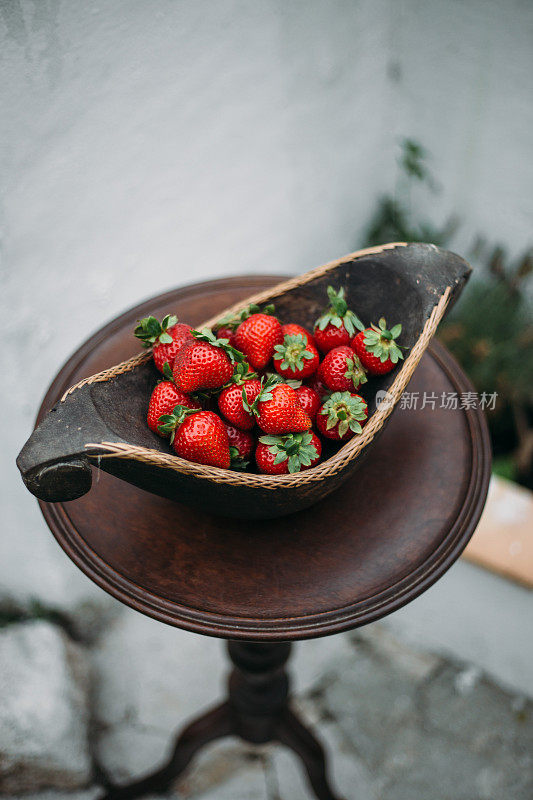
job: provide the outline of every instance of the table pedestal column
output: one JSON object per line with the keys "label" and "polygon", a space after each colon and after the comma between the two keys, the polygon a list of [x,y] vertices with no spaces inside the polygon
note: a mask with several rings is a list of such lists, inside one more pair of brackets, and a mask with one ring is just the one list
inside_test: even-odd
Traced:
{"label": "table pedestal column", "polygon": [[234,666],[229,679],[229,696],[227,700],[186,727],[178,737],[170,759],[165,766],[153,774],[126,786],[115,786],[108,782],[102,800],[127,800],[166,789],[183,772],[200,749],[213,740],[232,735],[254,744],[278,742],[292,749],[303,761],[312,788],[318,800],[339,800],[328,785],[324,752],[318,741],[290,709],[288,704],[289,682],[285,667],[291,648],[290,643],[264,643],[229,641],[228,652]]}

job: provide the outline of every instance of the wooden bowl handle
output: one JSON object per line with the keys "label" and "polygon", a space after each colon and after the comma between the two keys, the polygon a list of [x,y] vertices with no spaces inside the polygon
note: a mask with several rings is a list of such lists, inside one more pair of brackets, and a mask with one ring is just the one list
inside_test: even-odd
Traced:
{"label": "wooden bowl handle", "polygon": [[60,502],[72,500],[82,496],[90,490],[92,483],[92,471],[86,447],[86,442],[98,442],[114,436],[97,413],[93,405],[90,392],[82,390],[60,402],[46,415],[35,429],[19,454],[17,464],[23,481],[29,491],[39,499],[48,502]]}
{"label": "wooden bowl handle", "polygon": [[40,500],[48,502],[62,502],[76,499],[87,493],[90,489],[92,484],[92,472],[91,467],[87,459],[83,457],[64,460],[38,467],[22,475],[23,482],[30,492]]}

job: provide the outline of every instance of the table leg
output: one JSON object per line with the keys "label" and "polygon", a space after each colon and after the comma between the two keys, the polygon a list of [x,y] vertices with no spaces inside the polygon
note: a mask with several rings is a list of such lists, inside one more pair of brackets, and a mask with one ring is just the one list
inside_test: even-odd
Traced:
{"label": "table leg", "polygon": [[178,736],[171,756],[166,765],[156,772],[128,785],[116,786],[109,783],[101,800],[131,800],[153,792],[164,791],[184,771],[198,751],[208,743],[222,737],[234,735],[254,744],[278,742],[292,749],[302,760],[307,771],[310,784],[318,800],[339,800],[329,787],[324,752],[319,742],[288,707],[289,683],[285,667],[291,648],[290,643],[262,643],[229,641],[228,651],[234,667],[229,680],[229,699],[193,722]]}

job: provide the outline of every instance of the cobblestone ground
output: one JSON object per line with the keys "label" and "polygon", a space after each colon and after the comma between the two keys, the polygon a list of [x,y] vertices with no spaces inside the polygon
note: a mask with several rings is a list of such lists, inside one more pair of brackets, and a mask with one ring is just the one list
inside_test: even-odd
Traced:
{"label": "cobblestone ground", "polygon": [[[502,689],[476,668],[412,649],[378,624],[360,632],[297,645],[291,665],[296,707],[325,743],[335,786],[345,800],[532,800],[533,794],[533,706],[530,700]],[[18,722],[13,716],[18,703],[10,703],[9,719],[0,709],[0,734],[10,746],[0,746],[0,783],[4,799],[19,796],[18,784],[32,800],[95,800],[99,795],[97,763],[119,781],[128,781],[155,767],[166,755],[173,730],[221,696],[227,668],[222,643],[167,628],[126,609],[117,611],[103,632],[88,643],[75,645],[77,661],[83,657],[91,668],[91,689],[86,674],[73,690],[81,670],[71,670],[72,654],[68,646],[58,648],[58,660],[65,651],[64,670],[73,701],[63,712],[71,726],[87,725],[87,737],[78,736],[78,770],[61,763],[61,746],[53,745],[57,776],[46,765],[49,736],[17,750],[17,743],[46,721],[38,678],[32,681],[32,695],[19,699],[26,718]],[[171,800],[305,800],[312,797],[298,760],[286,749],[270,746],[254,749],[231,738],[209,746],[165,797]],[[17,622],[0,630],[0,644],[8,654],[16,643],[19,663],[25,651],[21,644],[36,622]],[[38,622],[41,640],[48,641],[42,626],[56,627],[55,621]],[[94,777],[87,784],[83,746]],[[61,707],[67,702],[54,682]],[[45,710],[54,720],[54,709]],[[3,682],[1,692],[11,691]]]}

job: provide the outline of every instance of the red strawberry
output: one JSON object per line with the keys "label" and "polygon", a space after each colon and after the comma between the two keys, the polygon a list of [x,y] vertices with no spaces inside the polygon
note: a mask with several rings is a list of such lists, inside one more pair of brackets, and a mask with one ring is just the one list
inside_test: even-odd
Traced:
{"label": "red strawberry", "polygon": [[253,428],[255,421],[253,414],[243,406],[243,391],[246,398],[247,406],[251,407],[261,390],[261,383],[259,379],[255,378],[250,378],[233,384],[223,389],[218,399],[219,408],[226,419],[238,428],[244,431]]}
{"label": "red strawberry", "polygon": [[396,341],[402,330],[401,323],[387,330],[385,318],[380,318],[378,326],[373,325],[357,334],[353,339],[351,345],[363,365],[371,375],[382,375],[392,370],[399,360],[404,358],[400,347]]}
{"label": "red strawberry", "polygon": [[327,387],[322,381],[319,376],[319,369],[311,378],[306,381],[306,385],[310,388],[322,399],[326,395],[330,393]]}
{"label": "red strawberry", "polygon": [[152,347],[152,353],[155,365],[159,371],[164,372],[164,366],[167,361],[171,368],[177,354],[185,342],[193,338],[191,326],[177,322],[177,316],[167,315],[160,324],[156,317],[150,316],[140,320],[133,334],[142,341],[145,347]]}
{"label": "red strawberry", "polygon": [[295,323],[289,323],[282,326],[282,330],[283,336],[289,335],[293,336],[299,334],[304,336],[308,342],[316,346],[313,335],[305,328]]}
{"label": "red strawberry", "polygon": [[170,415],[175,406],[179,405],[190,408],[199,409],[201,408],[197,402],[178,389],[172,381],[160,381],[155,387],[150,398],[147,416],[147,422],[148,426],[153,432],[163,436],[169,435],[158,430],[160,415]]}
{"label": "red strawberry", "polygon": [[216,335],[217,339],[227,339],[227,340],[231,346],[235,346],[235,341],[234,332],[232,328],[228,326],[223,326],[216,329]]}
{"label": "red strawberry", "polygon": [[352,391],[361,384],[367,382],[366,374],[358,358],[350,347],[346,346],[340,346],[329,351],[320,365],[318,373],[319,378],[327,387],[330,391]]}
{"label": "red strawberry", "polygon": [[235,345],[247,358],[251,366],[257,370],[263,369],[272,358],[275,346],[283,341],[283,336],[280,323],[275,317],[262,313],[255,313],[242,322],[237,329],[235,336]]}
{"label": "red strawberry", "polygon": [[263,386],[251,409],[255,413],[259,427],[266,433],[273,434],[298,433],[308,431],[312,424],[309,417],[299,404],[295,390],[285,383],[275,383],[275,379],[268,379]]}
{"label": "red strawberry", "polygon": [[177,455],[192,462],[229,469],[231,461],[228,434],[224,424],[218,415],[210,411],[198,411],[177,405],[171,415],[163,415],[160,419],[162,432],[170,433],[172,445]]}
{"label": "red strawberry", "polygon": [[321,454],[321,441],[312,431],[305,433],[290,434],[285,436],[278,436],[268,435],[260,437],[256,450],[256,463],[261,472],[269,474],[293,474],[310,468],[319,462]]}
{"label": "red strawberry", "polygon": [[240,471],[244,471],[250,462],[246,459],[251,455],[255,442],[255,438],[250,432],[241,430],[227,423],[223,420],[228,436],[230,448],[231,468]]}
{"label": "red strawberry", "polygon": [[202,332],[194,331],[194,339],[180,350],[175,360],[173,368],[173,376],[177,387],[188,394],[199,390],[214,389],[220,388],[230,380],[234,371],[234,360],[243,361],[242,355],[221,340],[217,340],[213,333],[206,328]]}
{"label": "red strawberry", "polygon": [[306,412],[312,421],[314,421],[316,416],[317,411],[321,403],[320,397],[313,389],[308,386],[302,386],[295,389],[296,394],[299,402],[304,411]]}
{"label": "red strawberry", "polygon": [[262,313],[268,315],[274,315],[275,311],[275,307],[271,304],[266,306],[262,309],[256,304],[252,304],[239,311],[230,313],[220,319],[216,325],[216,330],[217,338],[227,338],[232,346],[235,346],[234,337],[235,332],[239,325],[253,314]]}
{"label": "red strawberry", "polygon": [[349,345],[351,340],[355,333],[356,329],[363,330],[363,325],[355,313],[348,308],[344,295],[344,289],[339,289],[337,293],[332,286],[328,286],[327,293],[330,301],[330,305],[321,317],[316,320],[314,331],[314,335],[317,347],[325,354],[334,347]]}
{"label": "red strawberry", "polygon": [[227,431],[230,448],[235,448],[238,456],[242,459],[247,458],[251,453],[253,449],[255,441],[254,436],[248,431],[244,431],[223,421]]}
{"label": "red strawberry", "polygon": [[315,372],[319,364],[319,357],[318,352],[313,344],[309,343],[304,335],[300,334],[294,335],[286,335],[282,343],[275,346],[274,351],[273,360],[274,366],[277,372],[284,377],[296,379],[302,379],[310,376]]}
{"label": "red strawberry", "polygon": [[359,395],[345,391],[333,393],[322,405],[317,413],[316,422],[319,432],[327,438],[345,441],[349,439],[355,434],[362,431],[361,423],[366,421],[368,413],[367,403]]}

